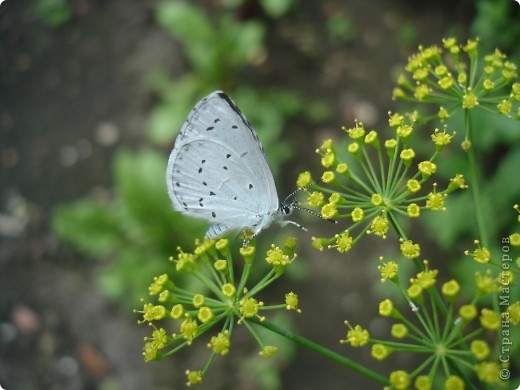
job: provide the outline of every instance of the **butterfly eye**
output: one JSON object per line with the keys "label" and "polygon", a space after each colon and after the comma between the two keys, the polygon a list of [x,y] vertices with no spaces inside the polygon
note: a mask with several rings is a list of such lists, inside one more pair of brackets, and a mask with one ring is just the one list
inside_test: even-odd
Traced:
{"label": "butterfly eye", "polygon": [[283,214],[287,215],[291,213],[293,208],[288,205],[283,205],[281,209],[283,213]]}

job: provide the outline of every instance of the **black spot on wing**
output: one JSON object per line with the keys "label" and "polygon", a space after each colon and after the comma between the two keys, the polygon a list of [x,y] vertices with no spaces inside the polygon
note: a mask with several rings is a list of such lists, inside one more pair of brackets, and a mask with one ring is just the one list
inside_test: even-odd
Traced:
{"label": "black spot on wing", "polygon": [[206,127],[208,128],[205,130],[210,131],[214,130],[214,127],[212,126],[208,127]]}
{"label": "black spot on wing", "polygon": [[228,160],[231,156],[232,155],[228,153],[226,156],[227,159],[228,157]]}
{"label": "black spot on wing", "polygon": [[213,210],[212,215],[213,216],[211,217],[216,218],[216,214]]}
{"label": "black spot on wing", "polygon": [[249,184],[249,189],[252,189],[253,187],[253,185],[251,184]]}

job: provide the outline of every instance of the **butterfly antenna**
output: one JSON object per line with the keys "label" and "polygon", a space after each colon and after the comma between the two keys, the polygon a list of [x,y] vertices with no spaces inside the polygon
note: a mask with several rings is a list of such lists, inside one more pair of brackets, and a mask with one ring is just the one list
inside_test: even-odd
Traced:
{"label": "butterfly antenna", "polygon": [[286,197],[282,203],[283,204],[287,204],[287,202],[290,198],[295,196],[298,192],[305,190],[316,183],[316,181],[314,181],[302,187],[298,188],[291,193]]}
{"label": "butterfly antenna", "polygon": [[[325,218],[319,213],[313,210],[297,205],[295,200],[294,200],[289,203],[291,208],[298,210],[307,212],[307,213],[322,219],[336,224],[337,222],[336,220]],[[284,200],[282,204],[286,205],[288,204],[288,200],[293,197],[299,192],[303,190],[305,190],[311,186],[317,183],[317,181],[313,181],[305,186],[298,188],[287,196]]]}
{"label": "butterfly antenna", "polygon": [[311,209],[310,209],[293,204],[292,207],[293,208],[297,210],[304,211],[323,220],[336,224],[337,224],[337,221],[336,220],[323,217],[321,214]]}

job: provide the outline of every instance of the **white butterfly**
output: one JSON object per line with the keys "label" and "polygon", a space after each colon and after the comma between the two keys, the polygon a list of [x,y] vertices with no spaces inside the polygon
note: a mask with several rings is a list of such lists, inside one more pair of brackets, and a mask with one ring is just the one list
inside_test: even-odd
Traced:
{"label": "white butterfly", "polygon": [[[169,158],[166,177],[169,195],[176,210],[187,215],[207,220],[212,224],[206,232],[206,237],[212,239],[220,237],[232,231],[250,231],[255,236],[274,221],[279,221],[297,207],[294,201],[290,203],[280,202],[278,197],[272,172],[259,139],[252,127],[233,101],[223,91],[216,91],[203,98],[191,111],[181,129]],[[292,221],[283,221],[282,224],[290,223],[300,226]]]}

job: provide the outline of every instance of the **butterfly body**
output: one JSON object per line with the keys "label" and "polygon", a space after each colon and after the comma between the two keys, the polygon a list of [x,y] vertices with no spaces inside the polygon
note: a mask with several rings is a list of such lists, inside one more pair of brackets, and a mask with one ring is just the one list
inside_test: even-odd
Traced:
{"label": "butterfly body", "polygon": [[291,211],[290,205],[280,204],[275,185],[273,175],[260,142],[252,127],[233,101],[221,91],[215,91],[200,101],[190,113],[179,134],[169,158],[166,178],[169,194],[175,209],[184,214],[209,221],[211,225],[205,235],[209,238],[218,238],[232,231],[250,231],[255,235]]}

